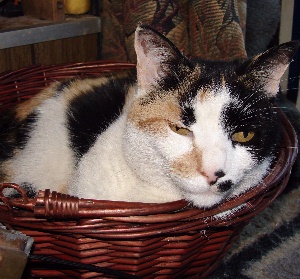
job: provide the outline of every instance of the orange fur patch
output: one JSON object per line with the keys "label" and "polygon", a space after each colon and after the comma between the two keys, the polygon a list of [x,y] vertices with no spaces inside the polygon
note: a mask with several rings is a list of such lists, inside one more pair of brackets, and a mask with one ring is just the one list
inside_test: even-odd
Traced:
{"label": "orange fur patch", "polygon": [[[64,100],[67,104],[72,101],[76,97],[83,94],[88,93],[96,86],[101,86],[108,82],[109,78],[107,77],[112,77],[112,74],[103,74],[103,76],[96,78],[89,78],[82,82],[82,79],[75,79],[67,88],[64,94]],[[16,116],[20,121],[23,120],[30,114],[45,100],[57,94],[57,88],[61,82],[53,82],[50,86],[44,89],[39,93],[30,99],[20,104],[16,109]],[[124,70],[114,74],[113,78],[124,78],[132,74],[132,72],[128,70]]]}
{"label": "orange fur patch", "polygon": [[204,88],[200,91],[199,92],[197,96],[200,103],[202,103],[209,98],[210,94],[210,90],[208,88]]}
{"label": "orange fur patch", "polygon": [[202,156],[201,151],[196,148],[195,147],[192,151],[184,155],[177,160],[173,162],[172,166],[171,166],[174,172],[184,177],[190,177],[199,175],[201,172],[201,166]]}
{"label": "orange fur patch", "polygon": [[128,116],[129,121],[134,124],[142,130],[158,134],[156,133],[162,134],[168,131],[166,129],[169,123],[175,123],[180,121],[181,111],[175,96],[168,96],[160,97],[148,104],[142,105],[140,104],[139,100],[135,101],[132,105],[131,109]]}
{"label": "orange fur patch", "polygon": [[12,181],[12,178],[14,174],[14,172],[11,166],[11,161],[9,160],[1,163],[0,167],[1,171],[0,181],[3,182],[8,181]]}
{"label": "orange fur patch", "polygon": [[40,105],[43,101],[51,97],[57,93],[56,89],[58,84],[60,83],[56,82],[55,82],[43,90],[35,96],[28,100],[20,104],[16,109],[16,116],[20,121],[24,120],[27,116],[33,112],[36,107]]}

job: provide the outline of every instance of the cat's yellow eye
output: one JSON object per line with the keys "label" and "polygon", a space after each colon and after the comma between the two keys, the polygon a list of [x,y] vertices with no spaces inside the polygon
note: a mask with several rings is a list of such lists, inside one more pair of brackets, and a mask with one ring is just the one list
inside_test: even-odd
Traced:
{"label": "cat's yellow eye", "polygon": [[236,142],[243,143],[250,142],[248,141],[252,140],[255,134],[254,132],[250,131],[246,132],[237,132],[232,135],[232,140]]}
{"label": "cat's yellow eye", "polygon": [[181,127],[174,125],[170,125],[171,130],[176,133],[180,135],[187,136],[191,131],[189,129]]}

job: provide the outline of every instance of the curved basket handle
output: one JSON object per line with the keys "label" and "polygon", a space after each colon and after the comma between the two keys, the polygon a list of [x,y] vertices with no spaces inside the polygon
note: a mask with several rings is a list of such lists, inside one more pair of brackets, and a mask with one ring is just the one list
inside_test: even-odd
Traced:
{"label": "curved basket handle", "polygon": [[23,203],[27,204],[28,203],[28,199],[27,194],[24,188],[23,188],[17,184],[13,183],[0,183],[0,198],[5,205],[11,210],[13,210],[12,206],[10,202],[9,198],[8,198],[4,195],[3,190],[7,188],[12,188],[16,190],[16,191],[20,193],[23,200]]}

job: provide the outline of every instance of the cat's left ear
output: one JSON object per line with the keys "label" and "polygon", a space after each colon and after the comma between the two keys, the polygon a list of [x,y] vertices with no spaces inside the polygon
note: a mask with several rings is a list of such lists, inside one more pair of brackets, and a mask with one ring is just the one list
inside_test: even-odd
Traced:
{"label": "cat's left ear", "polygon": [[275,97],[277,93],[279,88],[280,80],[282,76],[292,60],[299,46],[299,42],[295,41],[291,41],[272,48],[253,58],[250,64],[247,66],[245,76],[246,82],[251,82],[253,87],[258,86],[263,89],[266,93],[268,97]]}
{"label": "cat's left ear", "polygon": [[176,65],[176,61],[181,58],[183,58],[183,56],[180,52],[168,39],[158,32],[150,27],[145,25],[141,25],[137,27],[135,34],[135,49],[137,56],[137,75],[139,87],[144,91],[147,91],[151,86],[155,85],[157,81],[167,75],[170,70],[172,66]]}

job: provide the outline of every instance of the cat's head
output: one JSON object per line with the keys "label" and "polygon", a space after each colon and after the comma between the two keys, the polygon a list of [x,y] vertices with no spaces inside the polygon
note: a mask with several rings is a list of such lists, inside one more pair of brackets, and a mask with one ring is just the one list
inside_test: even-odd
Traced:
{"label": "cat's head", "polygon": [[290,42],[271,49],[251,59],[239,60],[228,62],[206,61],[198,59],[188,59],[166,38],[147,26],[141,26],[136,29],[135,47],[137,55],[137,73],[138,87],[129,111],[124,145],[129,162],[137,175],[158,187],[173,188],[184,198],[191,201],[195,206],[208,207],[219,202],[227,196],[240,193],[260,182],[269,169],[279,143],[280,126],[273,100],[277,93],[281,77],[288,66],[298,46],[297,42]]}

